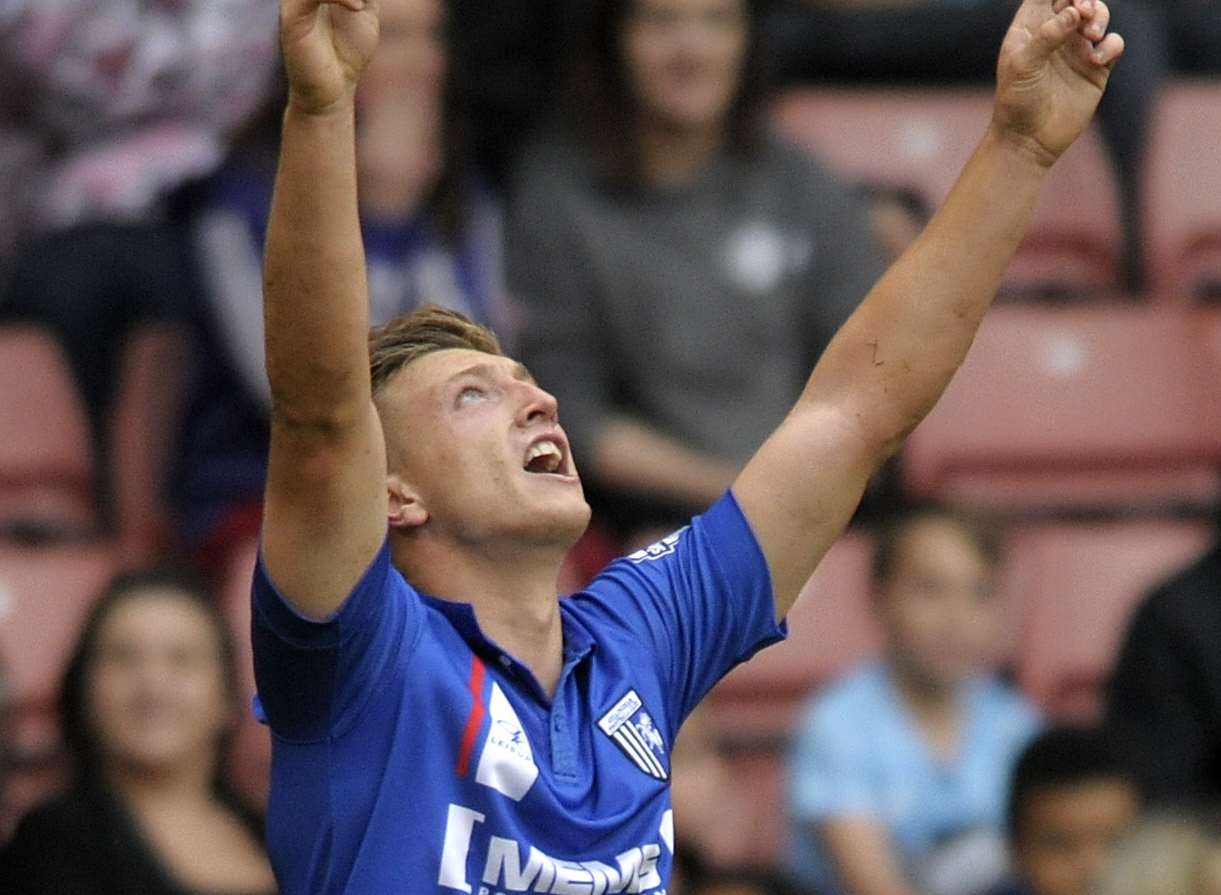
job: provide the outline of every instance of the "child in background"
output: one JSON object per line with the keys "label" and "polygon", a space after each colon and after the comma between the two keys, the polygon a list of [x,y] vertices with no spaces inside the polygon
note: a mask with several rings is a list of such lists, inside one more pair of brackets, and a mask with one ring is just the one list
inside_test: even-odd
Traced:
{"label": "child in background", "polygon": [[1099,731],[1066,727],[1047,731],[1030,744],[1019,759],[1011,786],[1008,816],[1011,851],[1016,879],[993,890],[991,895],[1089,895],[1094,892],[1116,843],[1137,823],[1140,798],[1136,779],[1109,739]]}
{"label": "child in background", "polygon": [[995,590],[1001,549],[996,534],[974,517],[948,506],[931,504],[914,507],[886,524],[880,533],[873,564],[874,608],[885,635],[885,657],[846,675],[813,698],[798,729],[790,770],[789,807],[794,868],[802,882],[827,895],[904,895],[918,891],[937,894],[977,892],[998,882],[1006,867],[1002,834],[1006,784],[1014,759],[1040,726],[1036,711],[990,672],[1000,633],[1001,607]]}

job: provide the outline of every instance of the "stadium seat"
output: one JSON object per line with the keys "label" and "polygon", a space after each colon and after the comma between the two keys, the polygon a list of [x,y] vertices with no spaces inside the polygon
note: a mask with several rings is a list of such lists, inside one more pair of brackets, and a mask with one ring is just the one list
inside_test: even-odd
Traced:
{"label": "stadium seat", "polygon": [[170,537],[165,489],[181,422],[182,406],[186,396],[191,352],[188,338],[178,327],[167,324],[148,324],[134,331],[128,338],[123,351],[118,387],[109,426],[111,482],[120,548],[127,563],[135,565],[151,563],[164,552]]}
{"label": "stadium seat", "polygon": [[48,720],[64,666],[74,645],[82,622],[95,598],[116,569],[114,552],[106,545],[91,545],[20,547],[0,543],[0,655],[7,669],[16,704],[19,749],[38,752],[54,734]]}
{"label": "stadium seat", "polygon": [[1024,610],[1018,633],[1018,677],[1023,689],[1053,716],[1091,718],[1099,707],[1100,690],[1109,673],[1127,621],[1139,600],[1151,587],[1203,551],[1210,540],[1210,527],[1204,522],[1147,519],[1088,523],[1041,523],[1025,526],[1013,535],[1012,549]]}
{"label": "stadium seat", "polygon": [[758,741],[785,739],[798,707],[809,691],[877,651],[878,639],[869,606],[869,568],[871,545],[869,537],[854,533],[842,537],[829,551],[787,617],[790,635],[786,641],[761,652],[728,675],[714,691],[716,725],[722,736],[733,740]]}
{"label": "stadium seat", "polygon": [[995,309],[987,316],[968,359],[936,408],[910,437],[902,460],[906,485],[917,493],[937,493],[992,509],[1017,513],[1072,510],[1199,509],[1214,506],[1221,494],[1218,466],[1221,455],[1221,378],[1210,372],[1198,317],[1162,308],[1109,307],[1054,309],[1008,306]]}
{"label": "stadium seat", "polygon": [[85,414],[62,352],[49,335],[37,327],[10,324],[0,329],[0,531],[7,535],[24,534],[54,538],[75,538],[96,531],[96,514],[91,475],[90,442]]}
{"label": "stadium seat", "polygon": [[[932,210],[941,204],[983,134],[991,116],[991,91],[970,89],[901,90],[806,88],[786,93],[773,109],[777,130],[815,153],[851,181],[916,190]],[[1073,295],[1110,292],[1120,287],[1122,241],[1119,192],[1112,166],[1097,133],[1092,129],[1052,168],[1026,237],[1007,275],[1003,290],[1017,294]]]}
{"label": "stadium seat", "polygon": [[1150,284],[1160,294],[1179,300],[1205,296],[1221,300],[1221,163],[1221,84],[1214,81],[1177,83],[1162,91],[1152,129],[1143,183]]}

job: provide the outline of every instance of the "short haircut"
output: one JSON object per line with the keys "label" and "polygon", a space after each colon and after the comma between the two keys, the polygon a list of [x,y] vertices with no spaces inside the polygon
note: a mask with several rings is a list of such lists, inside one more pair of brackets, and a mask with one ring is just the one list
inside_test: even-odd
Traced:
{"label": "short haircut", "polygon": [[499,341],[490,329],[471,320],[459,312],[432,305],[425,305],[411,312],[399,316],[371,330],[369,337],[370,370],[372,389],[375,394],[400,370],[421,357],[434,352],[447,349],[468,349],[498,356],[503,354]]}
{"label": "short haircut", "polygon": [[1007,811],[1008,835],[1015,842],[1022,834],[1029,803],[1036,794],[1050,790],[1070,788],[1093,782],[1116,781],[1131,785],[1134,791],[1139,791],[1136,776],[1113,737],[1103,729],[1072,726],[1062,726],[1049,729],[1034,739],[1022,752],[1012,774]]}
{"label": "short haircut", "polygon": [[989,568],[996,569],[1000,564],[1002,556],[1002,538],[995,524],[986,517],[963,508],[932,500],[911,503],[881,523],[877,533],[877,538],[872,560],[871,573],[875,585],[888,581],[898,565],[901,541],[910,529],[926,521],[944,522],[959,530],[972,544]]}

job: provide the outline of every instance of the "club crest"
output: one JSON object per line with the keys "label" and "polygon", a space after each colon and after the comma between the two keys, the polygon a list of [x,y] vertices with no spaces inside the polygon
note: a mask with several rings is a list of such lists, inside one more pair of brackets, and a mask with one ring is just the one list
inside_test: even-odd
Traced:
{"label": "club crest", "polygon": [[668,780],[668,758],[664,738],[636,692],[630,689],[598,722],[599,727],[641,771],[658,780]]}

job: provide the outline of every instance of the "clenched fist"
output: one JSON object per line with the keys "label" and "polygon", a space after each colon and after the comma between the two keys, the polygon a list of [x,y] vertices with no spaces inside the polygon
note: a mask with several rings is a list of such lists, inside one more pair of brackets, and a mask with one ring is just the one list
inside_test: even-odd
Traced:
{"label": "clenched fist", "polygon": [[289,101],[295,108],[312,113],[323,112],[353,98],[356,84],[376,49],[378,34],[377,0],[280,0],[280,36],[289,85]]}

